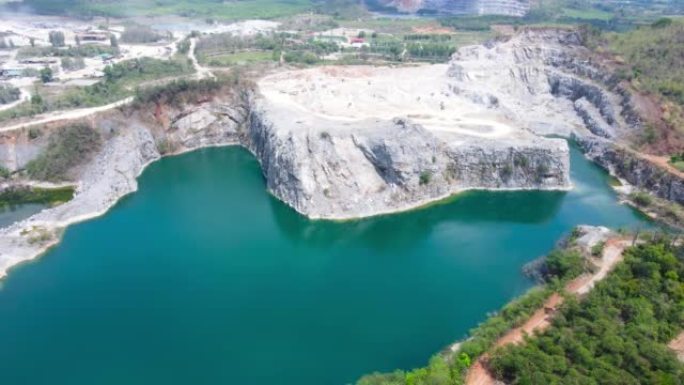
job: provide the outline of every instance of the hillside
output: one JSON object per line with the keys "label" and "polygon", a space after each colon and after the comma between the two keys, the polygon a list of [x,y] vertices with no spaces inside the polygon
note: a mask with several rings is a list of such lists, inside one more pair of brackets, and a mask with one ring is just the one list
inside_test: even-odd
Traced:
{"label": "hillside", "polygon": [[550,329],[516,346],[510,345],[495,352],[489,365],[496,377],[508,384],[548,384],[557,383],[572,384],[682,384],[684,366],[667,347],[668,342],[674,339],[683,327],[681,309],[684,298],[684,264],[682,260],[682,249],[669,247],[667,240],[631,248],[626,252],[625,261],[583,301],[569,301],[560,309]]}
{"label": "hillside", "polygon": [[684,18],[663,18],[649,25],[640,27],[632,31],[624,33],[603,33],[595,31],[588,36],[587,43],[614,71],[619,80],[625,82],[636,96],[637,106],[646,122],[643,135],[635,139],[637,145],[650,152],[667,155],[681,153],[684,149],[684,68]]}

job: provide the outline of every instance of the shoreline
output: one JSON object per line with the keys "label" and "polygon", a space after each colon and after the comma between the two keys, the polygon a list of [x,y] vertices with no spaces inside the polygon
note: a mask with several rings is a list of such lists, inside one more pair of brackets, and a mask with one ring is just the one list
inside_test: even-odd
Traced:
{"label": "shoreline", "polygon": [[[127,180],[127,189],[119,190],[95,210],[60,219],[48,220],[35,218],[56,208],[47,208],[27,218],[0,229],[0,246],[3,236],[22,237],[24,232],[39,228],[47,229],[53,235],[50,240],[38,246],[31,245],[22,249],[23,255],[7,255],[4,265],[0,259],[0,281],[6,276],[12,268],[26,262],[35,260],[59,245],[64,230],[70,226],[76,224],[100,217],[106,214],[124,197],[138,190],[137,180],[147,168],[151,164],[164,158],[178,156],[195,151],[209,148],[230,147],[241,147],[250,153],[257,160],[263,177],[263,166],[258,156],[246,145],[237,138],[226,142],[201,144],[197,147],[190,147],[182,148],[172,153],[162,155],[158,153],[140,165],[131,180]],[[339,222],[354,221],[403,213],[425,209],[435,205],[445,204],[465,193],[481,191],[486,192],[542,191],[555,192],[567,192],[575,188],[571,180],[567,187],[537,188],[526,187],[516,188],[463,188],[453,192],[407,204],[388,210],[380,210],[359,215],[323,215],[307,214],[302,212],[276,195],[272,190],[266,187],[267,192],[272,196],[292,209],[298,214],[312,221],[330,221]],[[607,170],[583,152],[586,160],[599,167],[607,173],[621,182],[622,186],[612,186],[620,203],[628,205],[655,222],[664,223],[662,218],[650,216],[639,207],[632,204],[626,198],[625,188],[631,188],[630,184],[618,176],[611,170]],[[80,179],[77,183],[67,183],[76,186],[76,194],[70,202],[84,203],[79,201],[93,203],[81,195],[84,181]],[[107,182],[110,188],[117,184],[110,178]],[[27,181],[30,185],[41,185],[41,182]],[[571,139],[563,138],[570,144]]]}
{"label": "shoreline", "polygon": [[[100,209],[59,220],[36,220],[36,217],[55,208],[47,208],[27,218],[0,229],[0,238],[4,235],[19,237],[29,229],[43,228],[53,233],[52,238],[38,247],[34,247],[31,252],[21,256],[7,256],[4,265],[0,265],[0,281],[7,276],[11,269],[24,263],[35,260],[42,256],[61,243],[63,232],[70,226],[106,215],[125,196],[135,193],[138,189],[137,180],[151,164],[163,159],[178,156],[192,152],[209,148],[232,147],[239,147],[248,151],[257,161],[263,174],[263,168],[259,159],[248,147],[237,141],[223,143],[209,144],[194,148],[185,148],[173,153],[161,155],[143,163],[134,178],[134,184],[129,191],[124,191],[106,202]],[[383,210],[365,215],[343,216],[324,216],[308,215],[300,211],[280,198],[267,188],[269,194],[292,209],[300,215],[312,221],[353,221],[376,217],[392,215],[425,209],[431,206],[446,203],[464,193],[474,191],[500,192],[513,191],[534,191],[565,192],[570,191],[575,187],[571,184],[567,187],[547,188],[543,189],[535,188],[503,188],[489,189],[467,188],[433,198],[426,199],[391,210]],[[70,202],[75,202],[79,199],[83,182],[68,183],[75,186],[77,193]]]}
{"label": "shoreline", "polygon": [[[18,258],[5,266],[0,267],[0,281],[5,277],[12,268],[22,264],[22,263],[32,261],[42,256],[60,243],[62,234],[69,226],[95,219],[106,214],[123,198],[138,191],[137,182],[132,190],[119,195],[100,210],[72,217],[63,221],[51,222],[31,222],[32,218],[52,208],[47,208],[38,213],[27,218],[0,229],[0,234],[6,231],[12,230],[16,231],[24,224],[29,225],[30,222],[31,227],[44,226],[53,231],[59,231],[61,232],[48,242],[43,245],[40,249],[28,257]],[[178,156],[195,151],[210,148],[241,146],[239,143],[228,143],[224,144],[219,144],[209,145],[197,148],[189,148],[170,154],[166,154],[156,159],[152,159],[143,164],[138,173],[134,178],[136,181],[150,165],[164,158]],[[78,198],[78,190],[81,186],[81,182],[68,184],[76,187],[77,193],[72,200],[72,202]]]}

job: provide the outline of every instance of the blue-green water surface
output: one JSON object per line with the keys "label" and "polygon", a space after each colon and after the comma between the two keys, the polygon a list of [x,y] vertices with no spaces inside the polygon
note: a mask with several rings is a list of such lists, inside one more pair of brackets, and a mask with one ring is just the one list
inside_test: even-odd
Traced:
{"label": "blue-green water surface", "polygon": [[577,150],[572,151],[573,192],[469,192],[445,203],[410,212],[350,222],[309,221],[267,194],[258,164],[251,155],[239,147],[203,150],[153,163],[140,179],[140,191],[123,199],[106,216],[68,228],[62,243],[37,261],[14,267],[0,289],[0,380],[2,384],[134,385],[141,384],[344,385],[368,372],[423,366],[430,355],[457,339],[495,310],[532,285],[520,272],[523,264],[549,251],[558,239],[576,224],[600,224],[616,227],[645,225],[644,219],[627,207],[618,204],[605,173],[582,158]]}

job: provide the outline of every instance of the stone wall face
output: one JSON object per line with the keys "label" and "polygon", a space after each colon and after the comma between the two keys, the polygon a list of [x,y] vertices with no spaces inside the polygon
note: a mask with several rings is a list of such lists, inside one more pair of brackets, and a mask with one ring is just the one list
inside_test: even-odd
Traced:
{"label": "stone wall face", "polygon": [[569,148],[563,139],[514,140],[503,142],[485,139],[465,145],[452,145],[421,126],[399,119],[388,122],[360,123],[353,132],[327,129],[324,133],[306,130],[296,132],[279,129],[277,121],[270,121],[268,112],[257,107],[250,115],[247,146],[261,163],[268,188],[273,194],[308,217],[339,219],[361,217],[409,209],[468,189],[568,189],[571,185],[569,175]]}

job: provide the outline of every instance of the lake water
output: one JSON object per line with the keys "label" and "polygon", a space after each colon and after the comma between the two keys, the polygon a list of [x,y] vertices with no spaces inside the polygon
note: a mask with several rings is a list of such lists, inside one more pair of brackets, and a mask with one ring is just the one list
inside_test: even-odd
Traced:
{"label": "lake water", "polygon": [[25,204],[6,206],[0,206],[0,228],[8,226],[16,222],[27,218],[35,214],[48,207],[48,205],[42,204],[35,204]]}
{"label": "lake water", "polygon": [[241,148],[214,148],[165,159],[150,166],[140,178],[140,191],[123,199],[105,216],[68,228],[60,245],[36,261],[15,267],[0,285],[0,382],[4,385],[26,384],[115,385],[157,384],[340,385],[351,383],[364,373],[422,366],[432,354],[459,338],[493,311],[532,285],[520,272],[523,264],[549,251],[560,237],[577,224],[600,224],[614,227],[646,225],[645,219],[629,208],[618,204],[605,173],[584,159],[577,150],[572,149],[573,192],[470,192],[423,210],[350,222],[309,221],[266,193],[257,161]]}

